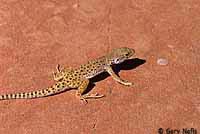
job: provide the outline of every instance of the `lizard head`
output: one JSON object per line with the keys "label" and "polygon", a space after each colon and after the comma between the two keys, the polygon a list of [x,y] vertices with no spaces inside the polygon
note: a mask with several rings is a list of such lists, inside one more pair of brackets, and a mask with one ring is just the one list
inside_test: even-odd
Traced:
{"label": "lizard head", "polygon": [[130,48],[124,47],[120,48],[114,49],[107,55],[107,60],[109,63],[110,64],[119,64],[126,60],[131,59],[132,59],[135,53],[135,50]]}

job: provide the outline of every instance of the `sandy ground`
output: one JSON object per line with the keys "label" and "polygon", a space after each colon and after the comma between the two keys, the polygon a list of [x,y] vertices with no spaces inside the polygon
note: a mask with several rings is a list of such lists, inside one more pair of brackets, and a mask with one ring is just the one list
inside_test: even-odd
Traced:
{"label": "sandy ground", "polygon": [[97,100],[92,100],[86,105],[76,98],[74,90],[46,98],[29,100],[13,100],[0,102],[0,134],[102,134],[157,134],[159,128],[163,128],[163,134],[168,130],[176,130],[188,129],[200,132],[200,0],[104,0],[12,0],[0,0],[0,94],[15,92],[22,92],[45,88],[54,83],[52,77],[52,73],[58,63],[64,66],[76,67],[92,59],[103,55],[114,48],[126,46],[136,50],[136,59],[118,66],[116,70],[120,69],[119,76],[135,83],[133,87],[126,87],[119,84],[106,74],[99,76],[101,81],[94,80],[95,84],[90,92],[93,93],[97,92],[107,96]]}

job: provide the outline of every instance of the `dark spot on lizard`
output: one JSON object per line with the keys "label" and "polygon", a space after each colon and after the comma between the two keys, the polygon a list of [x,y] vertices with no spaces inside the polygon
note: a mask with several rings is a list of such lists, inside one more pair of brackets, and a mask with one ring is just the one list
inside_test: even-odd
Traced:
{"label": "dark spot on lizard", "polygon": [[16,98],[17,96],[17,94],[12,94],[12,97]]}
{"label": "dark spot on lizard", "polygon": [[60,88],[60,84],[56,84],[58,85],[55,87]]}
{"label": "dark spot on lizard", "polygon": [[25,93],[22,93],[22,96],[25,97]]}
{"label": "dark spot on lizard", "polygon": [[49,93],[51,93],[51,90],[49,89],[46,91]]}

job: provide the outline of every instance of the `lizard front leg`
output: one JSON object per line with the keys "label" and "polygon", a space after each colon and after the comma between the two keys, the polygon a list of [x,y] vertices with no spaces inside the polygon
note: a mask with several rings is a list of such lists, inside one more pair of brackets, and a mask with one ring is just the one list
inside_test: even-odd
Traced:
{"label": "lizard front leg", "polygon": [[130,85],[134,84],[126,80],[121,79],[120,77],[116,75],[112,68],[109,66],[108,66],[104,69],[106,69],[106,71],[110,74],[113,79],[123,85],[128,86],[132,86]]}
{"label": "lizard front leg", "polygon": [[104,95],[98,95],[97,93],[95,94],[83,94],[87,88],[89,84],[89,80],[87,79],[85,79],[85,81],[84,79],[78,88],[78,92],[77,90],[76,97],[77,95],[80,99],[85,101],[86,103],[87,101],[87,99],[95,99],[104,97]]}

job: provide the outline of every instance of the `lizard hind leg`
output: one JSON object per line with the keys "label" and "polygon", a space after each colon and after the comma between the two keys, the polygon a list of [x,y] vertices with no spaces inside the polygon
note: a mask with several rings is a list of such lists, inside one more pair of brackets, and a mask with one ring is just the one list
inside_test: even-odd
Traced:
{"label": "lizard hind leg", "polygon": [[63,79],[66,75],[68,75],[72,74],[73,71],[71,67],[66,68],[62,68],[62,70],[59,64],[58,64],[56,68],[56,72],[53,72],[53,78],[55,81],[59,81]]}
{"label": "lizard hind leg", "polygon": [[59,81],[60,80],[64,77],[62,72],[60,71],[62,71],[60,67],[60,64],[57,64],[56,68],[56,72],[53,72],[53,78],[55,81]]}
{"label": "lizard hind leg", "polygon": [[92,94],[83,94],[86,90],[89,84],[89,80],[87,79],[85,79],[85,81],[84,79],[78,88],[78,91],[76,92],[76,96],[80,98],[80,100],[82,100],[86,102],[87,102],[87,99],[95,99],[104,97],[104,95],[99,95],[98,93]]}

